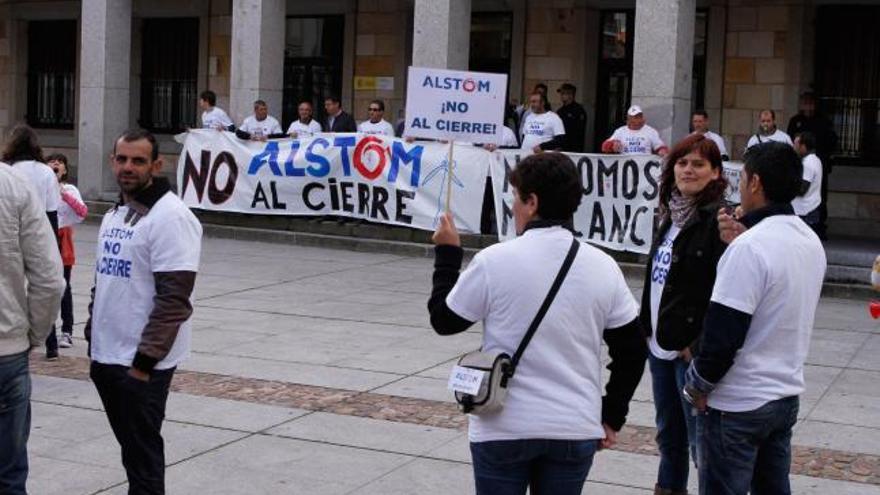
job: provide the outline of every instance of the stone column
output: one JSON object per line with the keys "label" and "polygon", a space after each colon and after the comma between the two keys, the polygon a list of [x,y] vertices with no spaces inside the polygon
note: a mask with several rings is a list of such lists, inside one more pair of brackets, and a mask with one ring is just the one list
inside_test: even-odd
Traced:
{"label": "stone column", "polygon": [[109,166],[109,158],[115,138],[130,125],[129,105],[130,93],[130,63],[132,19],[132,0],[82,0],[81,37],[78,138],[79,142],[78,165],[78,187],[86,199],[96,199],[114,195],[116,184]]}
{"label": "stone column", "polygon": [[469,63],[469,43],[471,23],[471,0],[415,0],[414,15],[413,66],[467,70]]}
{"label": "stone column", "polygon": [[252,114],[254,100],[261,99],[267,102],[270,114],[280,120],[282,107],[286,4],[286,0],[232,0],[232,30],[230,84],[230,107],[228,112],[235,124],[239,125],[244,118]]}
{"label": "stone column", "polygon": [[687,134],[690,115],[690,106],[696,0],[636,0],[635,38],[633,72],[632,103],[642,106],[649,125],[657,129],[661,137],[669,146]]}

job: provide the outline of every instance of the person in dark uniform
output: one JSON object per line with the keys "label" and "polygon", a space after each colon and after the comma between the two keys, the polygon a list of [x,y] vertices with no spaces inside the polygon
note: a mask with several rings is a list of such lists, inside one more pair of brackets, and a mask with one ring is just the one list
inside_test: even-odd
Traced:
{"label": "person in dark uniform", "polygon": [[823,173],[821,191],[821,204],[819,208],[819,222],[816,228],[821,239],[825,240],[827,227],[826,223],[827,219],[828,179],[832,167],[831,154],[837,146],[837,136],[834,131],[832,121],[816,111],[816,102],[814,94],[810,92],[806,92],[801,95],[799,102],[799,113],[790,119],[787,130],[790,137],[808,131],[816,137],[816,148],[815,153],[822,163],[823,167]]}
{"label": "person in dark uniform", "polygon": [[575,152],[580,153],[584,152],[584,141],[587,117],[583,106],[575,101],[576,87],[569,83],[564,83],[557,90],[560,96],[562,103],[557,112],[563,122],[566,132],[562,150],[568,152]]}

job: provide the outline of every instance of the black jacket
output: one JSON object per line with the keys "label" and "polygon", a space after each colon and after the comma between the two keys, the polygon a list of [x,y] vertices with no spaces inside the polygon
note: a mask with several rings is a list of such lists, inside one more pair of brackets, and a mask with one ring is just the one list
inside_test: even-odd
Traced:
{"label": "black jacket", "polygon": [[357,125],[351,115],[344,111],[341,111],[339,115],[335,119],[332,126],[330,126],[330,117],[328,116],[323,124],[323,129],[327,132],[357,132]]}
{"label": "black jacket", "polygon": [[573,102],[559,108],[557,113],[562,121],[565,129],[565,135],[562,150],[568,152],[584,153],[584,141],[587,117],[584,108],[579,103]]}
{"label": "black jacket", "polygon": [[[698,340],[702,333],[703,320],[709,303],[716,276],[717,263],[727,246],[720,238],[717,220],[717,215],[720,205],[716,203],[701,207],[691,220],[684,225],[673,243],[671,264],[659,306],[657,342],[662,348],[670,350],[681,350],[690,345],[693,355],[698,351]],[[646,270],[640,314],[641,324],[646,335],[650,336],[652,332],[651,317],[651,283],[653,260],[659,245],[670,228],[671,222],[665,219],[660,225],[652,245]]]}

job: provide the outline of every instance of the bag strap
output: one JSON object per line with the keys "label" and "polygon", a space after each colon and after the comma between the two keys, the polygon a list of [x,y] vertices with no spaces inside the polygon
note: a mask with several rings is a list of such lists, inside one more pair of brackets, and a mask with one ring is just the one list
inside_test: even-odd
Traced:
{"label": "bag strap", "polygon": [[537,314],[531,323],[512,359],[506,374],[507,379],[512,377],[526,347],[527,347],[548,310],[560,288],[579,250],[580,242],[573,237],[571,246],[563,263],[554,281]]}

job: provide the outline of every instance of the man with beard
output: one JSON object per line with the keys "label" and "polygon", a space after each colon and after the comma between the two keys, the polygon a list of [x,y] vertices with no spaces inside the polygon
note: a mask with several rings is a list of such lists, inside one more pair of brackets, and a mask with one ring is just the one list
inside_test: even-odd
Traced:
{"label": "man with beard", "polygon": [[121,192],[120,202],[105,214],[99,231],[95,280],[85,331],[91,359],[90,375],[100,396],[112,429],[121,448],[131,494],[164,494],[164,448],[161,430],[170,385],[176,366],[189,355],[192,311],[191,296],[199,263],[202,229],[200,223],[171,189],[167,180],[157,176],[162,166],[157,143],[153,135],[143,130],[128,130],[115,141],[110,163]]}

